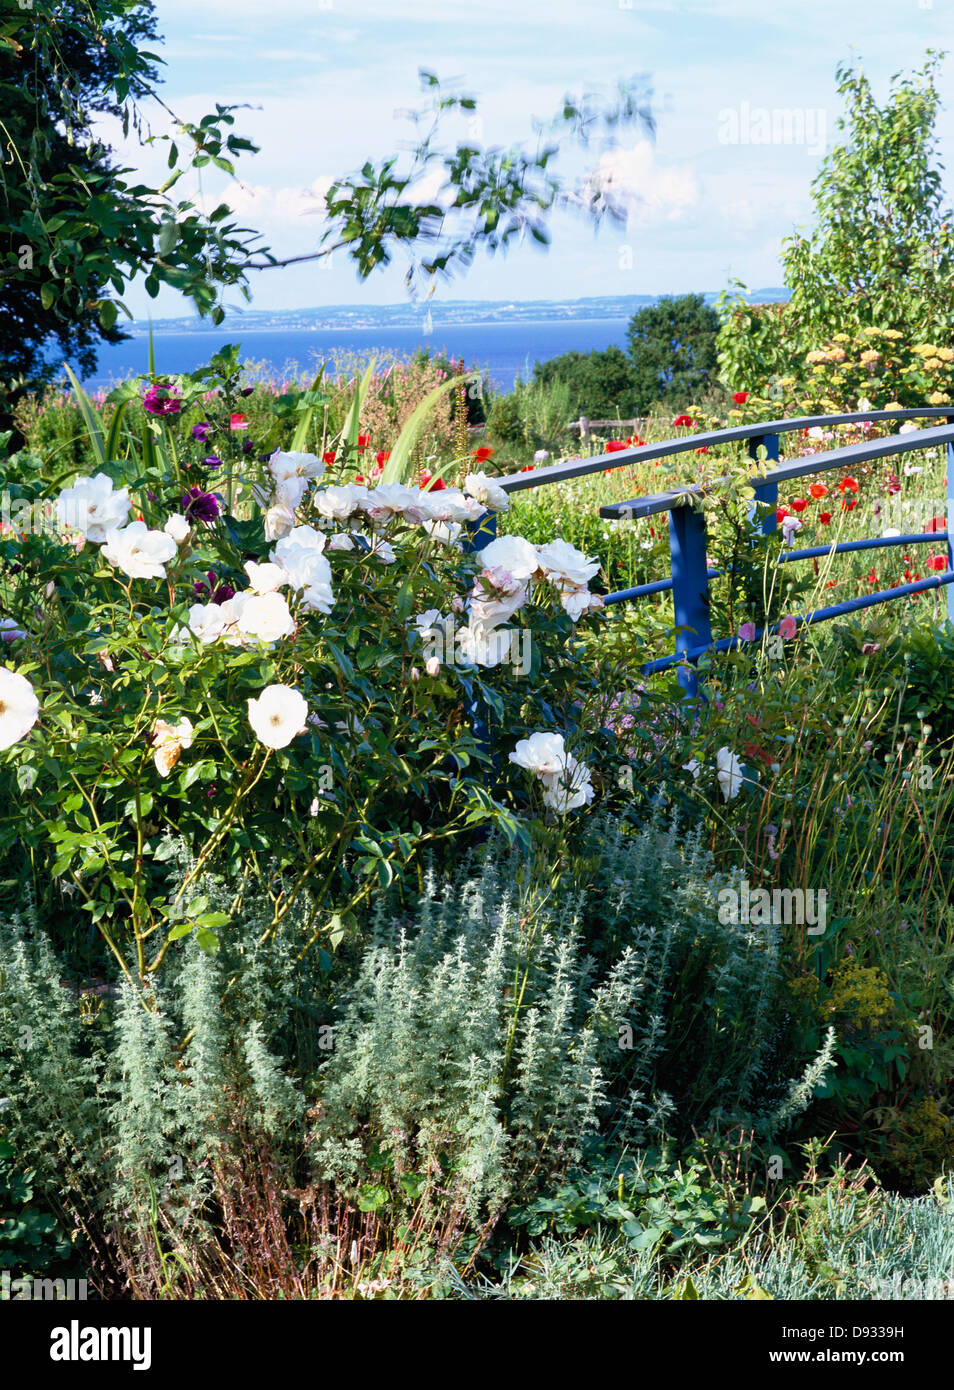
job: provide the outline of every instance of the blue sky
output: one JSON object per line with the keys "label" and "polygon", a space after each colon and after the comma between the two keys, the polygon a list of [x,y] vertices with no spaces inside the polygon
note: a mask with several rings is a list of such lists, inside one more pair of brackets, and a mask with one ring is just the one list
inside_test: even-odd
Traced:
{"label": "blue sky", "polygon": [[[736,276],[754,288],[782,283],[778,257],[783,236],[810,219],[810,182],[837,133],[836,63],[854,57],[884,96],[891,74],[922,64],[925,48],[954,47],[954,0],[671,0],[490,0],[452,5],[422,0],[157,0],[165,70],[164,98],[181,116],[196,118],[220,102],[248,103],[236,127],[260,144],[262,152],[241,162],[239,183],[204,171],[202,197],[225,200],[283,256],[313,249],[322,229],[316,196],[336,177],[397,149],[411,128],[395,113],[420,103],[417,69],[427,67],[478,97],[480,125],[468,133],[490,145],[508,145],[530,133],[532,118],[552,115],[567,92],[598,87],[610,92],[619,79],[646,72],[655,91],[659,127],[653,143],[636,131],[622,133],[617,150],[567,155],[566,168],[578,174],[596,165],[625,199],[629,216],[625,228],[605,223],[599,232],[565,212],[554,219],[550,250],[521,245],[502,258],[479,257],[467,274],[437,288],[437,297],[472,300],[555,298],[720,289]],[[400,302],[404,263],[362,282],[340,252],[329,265],[266,271],[253,277],[254,307],[264,309]],[[126,299],[135,314],[182,315],[189,307],[171,290],[152,301],[135,285]],[[161,181],[164,156],[128,143],[123,159]],[[954,115],[947,110],[940,125],[942,160],[954,149]],[[954,55],[943,84],[954,91]]]}

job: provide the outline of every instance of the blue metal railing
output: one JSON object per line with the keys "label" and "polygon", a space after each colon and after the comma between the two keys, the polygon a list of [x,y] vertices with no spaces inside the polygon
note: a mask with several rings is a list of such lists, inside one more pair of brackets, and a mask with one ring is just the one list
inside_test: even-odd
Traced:
{"label": "blue metal railing", "polygon": [[[848,468],[909,452],[947,446],[946,530],[838,543],[782,553],[779,563],[894,545],[910,545],[947,540],[948,569],[940,574],[799,615],[798,624],[812,624],[926,590],[954,585],[954,414],[949,406],[783,419],[692,435],[520,473],[496,480],[509,493],[565,482],[594,473],[733,442],[746,442],[753,460],[763,446],[767,462],[778,462],[782,434],[847,423],[943,419],[945,426],[917,430],[813,454],[778,466],[751,479],[757,502],[768,506],[759,527],[766,536],[775,530],[779,484],[807,476]],[[603,596],[606,604],[622,603],[660,592],[672,591],[676,634],[674,654],[643,665],[645,674],[679,663],[679,680],[688,694],[697,693],[696,661],[707,652],[730,650],[739,644],[738,635],[714,640],[711,632],[709,582],[721,572],[707,568],[705,515],[691,505],[691,497],[703,494],[698,485],[600,507],[599,516],[610,520],[634,519],[669,513],[671,577]],[[485,518],[470,540],[472,549],[482,549],[496,534],[495,518]],[[948,588],[948,617],[954,622],[954,588]],[[755,637],[778,630],[777,624],[761,629]]]}

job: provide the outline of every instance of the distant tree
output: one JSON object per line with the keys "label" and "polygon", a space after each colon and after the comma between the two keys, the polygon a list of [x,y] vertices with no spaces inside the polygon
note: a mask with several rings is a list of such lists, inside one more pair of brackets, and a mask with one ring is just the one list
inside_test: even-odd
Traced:
{"label": "distant tree", "polygon": [[700,294],[692,294],[679,297],[664,297],[658,303],[639,310],[630,321],[627,334],[634,396],[640,415],[656,402],[672,402],[684,405],[715,384],[717,362],[716,339],[719,328],[719,316]]}
{"label": "distant tree", "polygon": [[534,382],[547,386],[561,382],[569,388],[571,413],[577,416],[584,414],[590,418],[632,417],[636,414],[632,366],[626,355],[619,347],[612,346],[587,353],[572,351],[534,365]]}

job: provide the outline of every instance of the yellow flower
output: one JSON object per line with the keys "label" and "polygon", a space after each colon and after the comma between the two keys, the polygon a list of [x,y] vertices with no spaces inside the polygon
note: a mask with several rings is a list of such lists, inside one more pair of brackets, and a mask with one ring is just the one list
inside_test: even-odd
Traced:
{"label": "yellow flower", "polygon": [[928,398],[928,404],[936,406],[950,404],[951,398],[948,394],[938,391],[934,391]]}
{"label": "yellow flower", "polygon": [[879,361],[881,355],[877,350],[869,349],[861,353],[860,360],[861,364],[871,363]]}

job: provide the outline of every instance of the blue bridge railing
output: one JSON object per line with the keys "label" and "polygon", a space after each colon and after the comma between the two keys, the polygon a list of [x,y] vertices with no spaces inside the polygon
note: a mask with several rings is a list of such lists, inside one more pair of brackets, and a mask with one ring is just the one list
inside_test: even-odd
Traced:
{"label": "blue bridge railing", "polygon": [[[520,473],[496,480],[508,494],[732,442],[746,442],[751,457],[758,460],[760,447],[765,449],[765,461],[779,466],[750,478],[755,495],[753,517],[760,502],[769,508],[759,521],[763,535],[775,531],[779,484],[921,450],[946,446],[946,532],[925,532],[860,540],[786,551],[779,556],[779,564],[847,552],[947,540],[947,571],[926,578],[805,613],[796,617],[797,624],[816,623],[913,594],[954,584],[954,414],[950,406],[792,418],[691,435]],[[606,604],[629,602],[651,594],[672,591],[676,634],[674,653],[643,666],[646,675],[679,663],[679,680],[688,695],[697,693],[696,661],[707,652],[730,650],[740,643],[738,635],[714,639],[711,628],[709,584],[720,572],[707,567],[705,517],[691,505],[691,495],[702,495],[700,486],[687,487],[600,507],[599,516],[613,520],[644,518],[669,513],[670,577],[603,596]],[[942,426],[919,429],[780,462],[780,436],[794,431],[851,423],[939,419],[946,421]],[[482,549],[496,534],[495,518],[486,518],[471,535],[471,547]],[[948,587],[948,617],[954,622],[954,589]],[[776,623],[758,631],[756,637],[779,630]]]}

